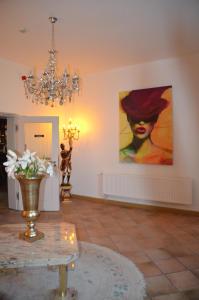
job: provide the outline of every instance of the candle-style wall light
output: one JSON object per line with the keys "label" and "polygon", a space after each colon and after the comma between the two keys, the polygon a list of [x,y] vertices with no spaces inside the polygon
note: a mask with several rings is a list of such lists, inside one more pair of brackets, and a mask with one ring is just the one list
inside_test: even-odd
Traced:
{"label": "candle-style wall light", "polygon": [[73,140],[78,140],[79,138],[80,131],[78,126],[77,125],[73,123],[72,119],[69,119],[69,120],[67,128],[64,128],[63,126],[64,139],[73,142]]}

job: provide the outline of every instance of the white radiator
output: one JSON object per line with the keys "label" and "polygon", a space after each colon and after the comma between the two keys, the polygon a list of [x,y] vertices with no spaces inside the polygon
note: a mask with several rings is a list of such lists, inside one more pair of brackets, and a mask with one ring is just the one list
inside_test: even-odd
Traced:
{"label": "white radiator", "polygon": [[146,200],[158,201],[163,202],[169,203],[186,204],[192,204],[192,180],[189,178],[166,178],[146,176],[130,174],[102,174],[102,191],[105,196],[115,196]]}

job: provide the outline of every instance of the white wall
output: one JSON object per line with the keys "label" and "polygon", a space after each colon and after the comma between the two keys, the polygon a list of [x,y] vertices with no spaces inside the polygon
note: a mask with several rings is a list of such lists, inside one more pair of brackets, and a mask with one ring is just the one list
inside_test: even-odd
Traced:
{"label": "white wall", "polygon": [[[198,137],[199,127],[199,98],[198,94],[199,80],[198,72],[199,68],[199,54],[175,59],[169,59],[142,64],[97,74],[83,78],[82,94],[72,104],[52,109],[44,106],[38,106],[31,103],[25,98],[24,93],[23,84],[20,79],[22,74],[27,74],[27,68],[4,60],[0,60],[0,112],[13,113],[24,115],[56,115],[60,116],[60,130],[70,115],[79,122],[81,131],[80,140],[74,143],[73,160],[73,168],[71,182],[73,186],[73,193],[76,194],[97,197],[101,197],[99,178],[99,173],[107,171],[121,173],[126,173],[141,174],[166,177],[173,177],[177,176],[190,177],[193,179],[193,205],[189,207],[181,207],[188,209],[199,210],[199,141]],[[118,158],[119,138],[119,122],[118,99],[118,92],[124,90],[128,90],[166,85],[173,85],[173,108],[174,130],[174,165],[170,166],[127,164],[120,163]],[[135,202],[135,199],[122,199],[131,202]]]}
{"label": "white wall", "polygon": [[70,109],[69,104],[64,105],[63,107],[59,106],[52,108],[48,106],[42,105],[36,105],[27,100],[25,96],[23,82],[20,76],[29,74],[30,69],[22,65],[17,64],[13,62],[6,60],[0,58],[0,114],[5,113],[22,115],[35,116],[60,116],[60,129],[61,131],[62,125],[65,121],[69,117],[71,108]]}
{"label": "white wall", "polygon": [[[106,171],[109,172],[141,174],[166,177],[174,177],[178,176],[189,177],[193,178],[193,205],[188,207],[182,206],[182,208],[199,210],[199,140],[198,136],[199,130],[199,98],[198,94],[199,82],[198,69],[199,71],[199,54],[173,59],[167,59],[119,69],[97,74],[84,78],[83,94],[76,107],[76,118],[85,125],[81,134],[80,139],[75,145],[73,155],[73,173],[72,177],[73,193],[83,195],[97,197],[101,197],[99,179],[99,174]],[[160,86],[165,85],[173,85],[173,109],[174,131],[174,166],[130,164],[120,163],[118,158],[119,138],[119,126],[118,91]],[[135,202],[135,199],[128,199],[129,202]]]}

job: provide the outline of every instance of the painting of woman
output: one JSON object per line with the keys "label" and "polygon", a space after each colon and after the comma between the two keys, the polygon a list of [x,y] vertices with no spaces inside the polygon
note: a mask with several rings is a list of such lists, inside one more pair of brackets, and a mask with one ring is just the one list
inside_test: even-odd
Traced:
{"label": "painting of woman", "polygon": [[[171,86],[163,86],[165,87],[150,88],[148,89],[134,90],[127,94],[120,102],[120,107],[122,111],[126,114],[126,118],[131,132],[131,139],[129,143],[120,149],[120,161],[127,162],[131,162],[149,164],[157,164],[170,165],[173,163],[172,154],[172,148],[170,142],[170,147],[164,147],[158,139],[153,139],[153,132],[155,128],[157,129],[156,125],[162,112],[172,105],[168,98],[168,92],[171,91]],[[165,136],[165,140],[166,139],[169,138]],[[161,137],[162,141],[164,137]]]}

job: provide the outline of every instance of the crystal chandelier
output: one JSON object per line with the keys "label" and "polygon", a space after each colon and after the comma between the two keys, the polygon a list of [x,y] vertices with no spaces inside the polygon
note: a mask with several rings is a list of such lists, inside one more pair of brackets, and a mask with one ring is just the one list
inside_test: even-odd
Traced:
{"label": "crystal chandelier", "polygon": [[79,77],[76,73],[72,76],[68,73],[66,68],[63,74],[59,77],[56,73],[56,55],[57,51],[55,50],[54,41],[54,25],[57,20],[57,17],[50,17],[49,19],[52,25],[52,33],[51,48],[49,51],[49,58],[47,66],[40,78],[38,78],[31,73],[27,76],[23,75],[22,80],[24,81],[25,95],[29,99],[34,103],[39,104],[51,105],[53,108],[57,101],[61,106],[67,101],[71,102],[73,93],[78,92],[79,90],[79,81],[80,81]]}

